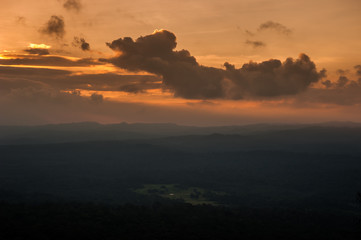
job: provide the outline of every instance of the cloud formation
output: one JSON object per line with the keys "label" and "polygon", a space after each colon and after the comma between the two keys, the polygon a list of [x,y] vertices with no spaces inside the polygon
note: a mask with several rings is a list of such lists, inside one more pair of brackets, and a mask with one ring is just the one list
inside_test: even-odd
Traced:
{"label": "cloud formation", "polygon": [[41,32],[44,34],[58,38],[63,38],[63,37],[65,34],[65,24],[62,16],[59,16],[53,15],[48,21],[43,28],[40,29],[40,33]]}
{"label": "cloud formation", "polygon": [[326,88],[331,88],[333,84],[332,83],[330,80],[326,80],[321,82]]}
{"label": "cloud formation", "polygon": [[30,49],[25,49],[24,51],[30,54],[39,55],[49,55],[49,50],[44,48],[28,48]]}
{"label": "cloud formation", "polygon": [[340,75],[345,75],[350,72],[349,71],[349,70],[338,69],[336,72]]}
{"label": "cloud formation", "polygon": [[103,95],[95,93],[93,93],[90,97],[91,102],[95,103],[96,104],[102,103],[103,101]]}
{"label": "cloud formation", "polygon": [[17,16],[15,21],[16,21],[17,24],[26,25],[26,18],[22,16]]}
{"label": "cloud formation", "polygon": [[82,50],[85,51],[90,51],[90,44],[83,38],[74,37],[73,44],[73,46],[78,47]]}
{"label": "cloud formation", "polygon": [[[343,105],[347,105],[349,106],[361,103],[361,78],[356,80],[350,79],[342,74],[347,73],[349,71],[337,71],[340,75],[336,81],[326,80],[321,82],[326,88],[315,88],[297,97],[296,100],[299,104],[310,103],[321,103]],[[357,65],[359,66],[355,66],[356,74],[361,77],[361,72],[358,71],[361,70],[361,65]]]}
{"label": "cloud formation", "polygon": [[252,32],[248,30],[245,30],[245,34],[252,37],[256,35]]}
{"label": "cloud formation", "polygon": [[4,55],[12,58],[0,59],[0,65],[21,65],[44,66],[48,66],[71,67],[81,67],[88,66],[101,65],[105,63],[103,63],[91,58],[84,58],[76,60],[72,60],[64,57],[58,56],[44,56],[47,52],[42,52],[42,50],[46,51],[48,49],[44,49],[32,51],[34,49],[29,49],[24,51],[26,51],[32,54],[37,54],[37,56],[15,55]]}
{"label": "cloud formation", "polygon": [[116,57],[109,59],[102,59],[102,61],[110,62],[118,67],[132,71],[145,71],[162,76],[163,80],[163,85],[174,92],[175,96],[192,99],[235,99],[250,98],[271,97],[296,94],[306,90],[311,84],[317,82],[325,75],[325,71],[318,72],[315,65],[306,54],[301,54],[299,58],[295,60],[290,57],[283,62],[279,60],[273,59],[259,63],[250,62],[237,69],[232,65],[228,63],[224,63],[225,69],[202,66],[196,60],[187,50],[182,50],[178,51],[174,50],[177,44],[175,35],[169,31],[161,30],[135,40],[129,37],[121,38],[106,44],[117,53]]}
{"label": "cloud formation", "polygon": [[80,0],[66,0],[63,5],[63,6],[66,10],[79,12],[82,8],[82,5]]}
{"label": "cloud formation", "polygon": [[[345,89],[350,88],[359,89],[361,94],[361,78],[357,80],[352,80],[345,76],[348,72],[349,74],[349,70],[340,70],[342,69],[336,71],[340,75],[336,81],[326,80],[321,82],[326,88],[327,89]],[[361,66],[359,65],[357,66],[355,66],[356,74],[356,76],[361,76]]]}
{"label": "cloud formation", "polygon": [[153,89],[161,89],[161,79],[155,76],[147,75],[120,75],[112,73],[96,74],[89,74],[75,75],[68,71],[52,69],[40,68],[10,67],[0,66],[0,85],[1,87],[0,92],[3,91],[7,92],[11,90],[20,88],[45,86],[49,88],[68,91],[72,91],[76,89],[95,91],[121,91],[133,93],[141,93]]}
{"label": "cloud formation", "polygon": [[361,76],[361,65],[356,65],[354,68],[356,69],[356,73],[360,78]]}
{"label": "cloud formation", "polygon": [[41,68],[36,68],[28,67],[30,68],[24,67],[16,67],[0,66],[0,69],[1,77],[8,75],[17,77],[21,77],[25,76],[28,78],[39,78],[43,77],[47,78],[48,77],[63,76],[68,75],[72,73],[71,71],[53,69]]}
{"label": "cloud formation", "polygon": [[271,21],[266,21],[268,22],[263,23],[259,26],[258,31],[271,30],[273,30],[281,34],[290,35],[292,32],[293,31],[280,23]]}
{"label": "cloud formation", "polygon": [[264,47],[267,45],[263,42],[261,41],[256,41],[246,40],[245,44],[252,46],[253,48],[257,48]]}
{"label": "cloud formation", "polygon": [[340,76],[336,83],[336,87],[339,88],[345,87],[349,81],[349,80],[348,78],[344,76]]}

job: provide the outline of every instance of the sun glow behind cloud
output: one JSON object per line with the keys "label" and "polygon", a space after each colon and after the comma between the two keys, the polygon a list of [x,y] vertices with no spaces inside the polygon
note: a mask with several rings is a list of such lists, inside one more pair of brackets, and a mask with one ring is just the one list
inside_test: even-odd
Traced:
{"label": "sun glow behind cloud", "polygon": [[[8,57],[6,54],[2,55],[4,54],[0,54],[0,59],[11,59],[11,57]],[[8,52],[3,51],[6,53]]]}
{"label": "sun glow behind cloud", "polygon": [[44,44],[38,44],[30,43],[28,47],[31,48],[47,49],[50,49],[51,47],[51,46]]}

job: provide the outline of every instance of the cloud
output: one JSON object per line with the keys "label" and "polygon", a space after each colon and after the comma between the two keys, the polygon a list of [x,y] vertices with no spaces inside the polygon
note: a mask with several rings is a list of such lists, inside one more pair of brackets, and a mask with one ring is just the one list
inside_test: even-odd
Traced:
{"label": "cloud", "polygon": [[343,76],[340,76],[336,82],[333,82],[329,80],[322,81],[321,83],[327,88],[331,88],[338,89],[348,87],[353,84],[354,81],[350,81],[347,77]]}
{"label": "cloud", "polygon": [[251,46],[254,48],[265,47],[266,45],[264,42],[260,41],[254,41],[248,40],[244,43]]}
{"label": "cloud", "polygon": [[44,48],[31,48],[29,49],[25,49],[24,51],[30,54],[41,55],[47,55],[49,54],[49,50]]}
{"label": "cloud", "polygon": [[356,73],[360,78],[361,76],[361,65],[356,65],[354,68],[356,69]]}
{"label": "cloud", "polygon": [[12,89],[23,88],[32,86],[36,88],[40,86],[46,86],[50,88],[61,90],[70,91],[77,89],[95,91],[121,91],[135,93],[145,92],[152,89],[159,89],[163,86],[160,84],[161,79],[155,76],[147,75],[120,75],[112,73],[96,74],[89,74],[75,75],[68,71],[51,69],[39,68],[7,67],[0,67],[0,82],[1,90],[8,92]]}
{"label": "cloud", "polygon": [[273,30],[281,34],[290,35],[292,32],[292,30],[281,24],[276,22],[270,21],[266,21],[268,22],[263,23],[259,26],[258,31],[271,30]]}
{"label": "cloud", "polygon": [[321,82],[326,88],[331,88],[333,85],[331,81],[330,80],[326,80]]}
{"label": "cloud", "polygon": [[93,93],[90,97],[91,102],[95,103],[96,104],[102,103],[103,101],[103,95],[95,93]]}
{"label": "cloud", "polygon": [[[5,94],[0,94],[0,112],[5,113],[0,115],[0,125],[41,124],[88,121],[111,123],[126,121],[131,122],[171,122],[184,125],[235,125],[267,121],[272,122],[292,122],[337,121],[343,121],[351,119],[359,119],[360,115],[359,106],[348,106],[346,111],[340,111],[340,107],[324,107],[324,105],[310,104],[311,108],[303,108],[305,101],[323,101],[327,103],[333,102],[340,104],[340,100],[334,97],[338,90],[326,91],[319,91],[322,89],[312,89],[297,96],[301,104],[301,108],[279,104],[254,106],[250,112],[248,106],[244,107],[240,104],[231,108],[227,103],[202,101],[197,102],[193,101],[182,104],[153,104],[145,102],[126,102],[110,101],[104,98],[102,104],[94,104],[89,96],[84,96],[75,91],[66,92],[39,85],[34,87],[29,86],[15,89]],[[344,93],[348,103],[352,103],[356,100],[360,102],[361,94],[356,99],[354,95],[345,95],[350,92]],[[265,104],[270,102],[261,102]]]}
{"label": "cloud", "polygon": [[335,72],[340,75],[345,75],[349,73],[349,70],[348,70],[339,69]]}
{"label": "cloud", "polygon": [[294,103],[299,106],[311,106],[322,103],[323,104],[343,105],[346,106],[359,105],[361,102],[361,88],[360,84],[356,84],[356,82],[350,83],[342,88],[333,87],[324,89],[318,88],[313,88],[308,91],[295,96]]}
{"label": "cloud", "polygon": [[287,58],[284,62],[276,59],[273,59],[259,63],[251,62],[243,65],[240,69],[236,69],[233,65],[226,63],[225,64],[227,76],[231,81],[230,85],[232,94],[237,97],[238,96],[246,95],[262,97],[273,97],[285,95],[294,95],[307,90],[310,85],[317,82],[325,76],[325,70],[318,72],[315,65],[306,54],[300,54],[298,59]]}
{"label": "cloud", "polygon": [[[354,105],[348,115],[356,114],[360,117],[359,108],[354,104],[361,103],[361,88],[360,84],[353,86],[351,80],[342,88],[318,89],[313,87],[296,95],[274,97],[278,105],[274,105],[267,101],[255,102],[257,106],[250,111],[248,107],[242,108],[230,108],[229,102],[204,100],[196,101],[185,100],[184,104],[154,105],[149,102],[140,102],[137,97],[137,103],[112,101],[107,98],[101,97],[100,91],[117,91],[130,85],[135,85],[137,89],[154,87],[161,88],[161,78],[150,75],[118,75],[113,73],[101,74],[73,75],[73,72],[61,70],[38,68],[8,67],[0,66],[0,112],[6,112],[0,116],[0,124],[37,124],[55,122],[93,121],[112,122],[128,121],[133,122],[175,122],[180,124],[219,125],[237,124],[246,122],[272,120],[277,122],[291,120],[296,122],[303,121],[310,121],[310,112],[301,110],[306,106],[317,109],[312,112],[312,122],[317,115],[323,121],[346,119],[347,117],[339,112],[339,108],[325,107],[316,103],[347,105]],[[83,88],[95,92],[94,96],[81,94]],[[257,107],[259,103],[272,104],[261,109]],[[292,105],[282,105],[279,100],[287,102],[291,99]],[[336,109],[333,116],[326,111]],[[295,110],[296,105],[301,107]]]}
{"label": "cloud", "polygon": [[216,103],[211,101],[205,100],[200,100],[202,101],[194,102],[187,102],[187,105],[192,106],[215,106],[218,104]]}
{"label": "cloud", "polygon": [[[323,81],[322,84],[327,88],[339,89],[346,88],[351,88],[360,89],[360,94],[361,92],[361,80],[359,79],[358,81],[352,80],[345,76],[344,75],[350,72],[347,70],[342,70],[340,69],[336,71],[338,72],[336,73],[340,74],[339,79],[338,77],[337,81],[331,82],[333,81],[327,80]],[[357,75],[361,76],[361,71],[359,72],[358,68],[359,69],[361,70],[361,66],[357,65],[359,66],[355,66],[356,72]]]}
{"label": "cloud", "polygon": [[[86,66],[101,65],[105,63],[103,63],[91,58],[86,58],[75,60],[71,60],[64,57],[56,56],[44,56],[44,54],[40,54],[38,53],[47,53],[41,51],[35,50],[37,51],[32,51],[33,49],[26,50],[27,51],[32,54],[38,54],[40,55],[31,57],[24,55],[5,55],[13,58],[0,59],[0,65],[21,65],[44,66],[75,67]],[[47,49],[41,49],[45,51]]]}
{"label": "cloud", "polygon": [[80,96],[79,96],[78,92],[65,92],[45,86],[39,87],[30,86],[28,87],[12,89],[10,93],[7,96],[18,101],[25,102],[27,101],[35,103],[41,103],[44,101],[46,101],[52,104],[59,104],[70,103],[75,99],[79,99]]}
{"label": "cloud", "polygon": [[120,86],[117,90],[131,93],[143,93],[147,91],[145,90],[157,89],[161,89],[162,87],[161,83],[155,82],[149,82],[143,81],[141,82],[128,84]]}
{"label": "cloud", "polygon": [[245,34],[251,36],[252,37],[256,35],[252,32],[248,30],[245,30]]}
{"label": "cloud", "polygon": [[9,92],[17,89],[28,88],[36,88],[49,87],[54,88],[50,85],[52,85],[59,79],[63,79],[69,76],[73,72],[62,70],[51,69],[41,68],[34,68],[28,67],[30,68],[20,67],[10,67],[0,66],[0,85],[1,87],[0,92]]}
{"label": "cloud", "polygon": [[1,76],[19,76],[23,77],[24,76],[28,78],[37,78],[46,77],[44,78],[51,77],[55,77],[68,75],[72,73],[72,72],[64,70],[49,69],[43,68],[36,68],[28,67],[30,68],[22,67],[16,67],[0,66],[0,70]]}
{"label": "cloud", "polygon": [[78,47],[84,51],[89,51],[90,49],[90,44],[83,38],[74,37],[73,44],[73,46]]}
{"label": "cloud", "polygon": [[[299,105],[309,103],[317,103],[342,105],[346,105],[348,106],[361,104],[361,79],[355,80],[350,79],[347,77],[342,75],[335,81],[326,80],[321,83],[327,88],[314,88],[296,97],[296,101]],[[356,70],[361,69],[361,65],[357,65],[359,66],[355,66]],[[340,73],[346,73],[349,71],[337,71]],[[361,72],[357,73],[361,75]]]}
{"label": "cloud", "polygon": [[157,89],[161,88],[161,79],[155,76],[147,75],[121,75],[110,73],[103,74],[96,74],[74,75],[69,76],[63,79],[60,79],[53,81],[53,84],[60,88],[65,89],[80,89],[100,91],[122,91],[135,93],[139,92],[143,92],[150,89]]}
{"label": "cloud", "polygon": [[162,76],[164,88],[165,87],[173,91],[175,96],[191,99],[237,99],[248,98],[271,97],[296,94],[306,90],[311,84],[317,82],[324,77],[325,71],[318,72],[315,65],[306,54],[301,54],[299,58],[295,60],[291,58],[286,59],[283,63],[279,60],[273,59],[259,63],[250,62],[237,69],[229,63],[225,63],[225,69],[216,68],[199,65],[195,58],[186,50],[175,51],[176,45],[176,36],[172,33],[165,30],[161,30],[135,40],[129,37],[121,38],[106,44],[117,53],[116,57],[102,60],[113,64],[118,67],[132,71],[145,71]]}
{"label": "cloud", "polygon": [[26,25],[26,18],[22,16],[17,16],[15,21],[17,22],[15,23],[22,25]]}
{"label": "cloud", "polygon": [[63,37],[65,34],[65,24],[62,16],[59,16],[53,15],[48,21],[42,29],[40,29],[40,33],[41,32],[44,34],[58,38],[63,38]]}
{"label": "cloud", "polygon": [[63,5],[63,6],[66,10],[79,12],[82,8],[82,5],[80,0],[66,0]]}
{"label": "cloud", "polygon": [[219,125],[236,124],[254,121],[256,117],[239,113],[240,117],[233,114],[220,114],[217,112],[212,112],[197,106],[179,106],[155,105],[139,102],[135,103],[127,102],[119,102],[103,100],[102,104],[95,104],[90,97],[80,95],[75,92],[62,92],[49,88],[32,87],[22,88],[5,95],[0,95],[0,112],[7,113],[0,115],[0,125],[19,125],[59,123],[70,122],[93,121],[109,123],[121,122],[125,121],[130,122],[172,122],[180,124],[195,125]]}
{"label": "cloud", "polygon": [[22,78],[17,79],[7,78],[1,77],[0,80],[1,89],[0,90],[0,95],[2,95],[7,94],[16,89],[25,88],[33,88],[38,89],[43,87],[47,85],[38,81],[34,81],[27,79],[20,79]]}
{"label": "cloud", "polygon": [[339,88],[345,87],[346,85],[349,81],[349,80],[348,78],[344,76],[340,76],[336,83],[336,87]]}

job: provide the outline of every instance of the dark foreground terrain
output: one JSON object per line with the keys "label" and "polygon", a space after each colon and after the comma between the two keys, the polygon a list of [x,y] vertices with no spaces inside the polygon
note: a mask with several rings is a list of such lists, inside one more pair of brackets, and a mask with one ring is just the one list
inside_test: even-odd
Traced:
{"label": "dark foreground terrain", "polygon": [[359,239],[360,233],[358,223],[349,217],[314,211],[283,209],[232,209],[207,205],[196,206],[181,203],[163,204],[158,203],[145,206],[129,205],[115,206],[78,203],[53,203],[31,204],[18,204],[0,203],[0,239],[35,239],[39,240],[52,239],[130,239],[138,240],[167,239],[297,239]]}
{"label": "dark foreground terrain", "polygon": [[361,191],[361,125],[350,123],[330,123],[314,125],[256,125],[237,127],[198,128],[164,124],[151,125],[145,124],[134,124],[102,125],[91,123],[55,125],[33,127],[0,127],[0,239],[242,239],[359,239],[361,228],[360,216],[361,206],[357,193]]}

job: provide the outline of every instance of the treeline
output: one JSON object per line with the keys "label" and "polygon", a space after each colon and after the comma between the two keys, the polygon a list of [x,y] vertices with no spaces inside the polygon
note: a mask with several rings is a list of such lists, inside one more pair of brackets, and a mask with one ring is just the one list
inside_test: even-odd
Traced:
{"label": "treeline", "polygon": [[303,210],[275,209],[234,209],[204,205],[196,206],[180,203],[156,203],[146,206],[128,204],[117,206],[89,203],[16,203],[0,202],[0,239],[7,240],[35,239],[40,240],[50,239],[54,240],[61,239],[132,239],[136,240],[171,239],[205,239],[209,240],[230,239],[360,239],[360,224],[356,217],[335,215],[328,213]]}

